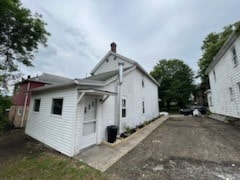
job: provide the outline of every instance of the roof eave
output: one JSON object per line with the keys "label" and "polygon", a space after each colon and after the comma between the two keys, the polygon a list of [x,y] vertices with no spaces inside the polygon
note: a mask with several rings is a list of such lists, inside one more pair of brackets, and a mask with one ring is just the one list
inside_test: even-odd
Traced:
{"label": "roof eave", "polygon": [[37,88],[32,89],[29,91],[34,92],[45,91],[52,90],[58,88],[63,88],[73,86],[77,84],[73,81],[70,82],[66,83],[62,84],[64,83],[60,84],[50,85],[44,86]]}
{"label": "roof eave", "polygon": [[150,78],[157,86],[160,86],[160,84],[148,73],[147,72],[141,65],[137,63],[138,64],[136,64],[139,69],[144,72],[144,74]]}
{"label": "roof eave", "polygon": [[221,58],[232,45],[237,39],[239,36],[236,35],[236,30],[235,30],[226,41],[215,56],[214,56],[213,60],[210,64],[205,72],[206,75],[210,74],[209,73],[218,62]]}

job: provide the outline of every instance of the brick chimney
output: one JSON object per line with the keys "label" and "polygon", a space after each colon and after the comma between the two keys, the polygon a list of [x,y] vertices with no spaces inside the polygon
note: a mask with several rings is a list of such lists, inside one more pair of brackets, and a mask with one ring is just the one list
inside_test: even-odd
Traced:
{"label": "brick chimney", "polygon": [[111,51],[115,53],[116,53],[116,48],[117,46],[115,42],[112,42],[110,46],[111,46]]}

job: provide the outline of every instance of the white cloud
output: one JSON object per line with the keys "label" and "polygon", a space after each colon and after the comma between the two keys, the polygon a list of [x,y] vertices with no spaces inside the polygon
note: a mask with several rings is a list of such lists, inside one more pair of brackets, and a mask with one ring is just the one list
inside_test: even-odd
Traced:
{"label": "white cloud", "polygon": [[175,0],[163,1],[152,0],[148,1],[143,0],[119,1],[86,1],[70,0],[72,1],[59,0],[43,1],[23,0],[23,5],[28,8],[33,12],[37,12],[43,15],[44,21],[48,23],[47,29],[51,34],[47,48],[41,48],[34,61],[35,68],[30,68],[20,67],[25,74],[34,74],[42,72],[54,73],[72,78],[83,77],[91,70],[110,48],[110,43],[114,40],[117,44],[117,51],[121,54],[137,61],[148,71],[151,71],[158,60],[165,58],[177,58],[182,59],[196,71],[197,69],[197,62],[201,55],[201,47],[204,37],[209,33],[215,31],[221,31],[223,26],[233,23],[239,20],[238,8],[240,4],[239,0],[216,0],[212,1],[202,0],[185,0],[179,1]]}

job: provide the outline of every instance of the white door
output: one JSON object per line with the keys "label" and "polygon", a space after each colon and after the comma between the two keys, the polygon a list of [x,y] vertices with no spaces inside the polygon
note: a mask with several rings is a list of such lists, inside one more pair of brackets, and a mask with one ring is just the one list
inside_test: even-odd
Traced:
{"label": "white door", "polygon": [[82,127],[82,134],[80,140],[80,148],[82,149],[91,145],[96,144],[97,140],[97,103],[97,99],[93,97],[87,96],[85,97],[84,106],[84,115]]}

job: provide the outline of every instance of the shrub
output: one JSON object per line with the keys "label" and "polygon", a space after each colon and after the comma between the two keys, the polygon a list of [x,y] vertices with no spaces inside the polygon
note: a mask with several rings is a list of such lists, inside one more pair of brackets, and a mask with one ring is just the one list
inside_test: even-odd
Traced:
{"label": "shrub", "polygon": [[7,114],[6,109],[9,109],[11,105],[11,102],[10,97],[5,96],[1,96],[0,94],[0,133],[1,133],[8,130],[13,128],[13,127],[12,123],[8,121],[8,112]]}

